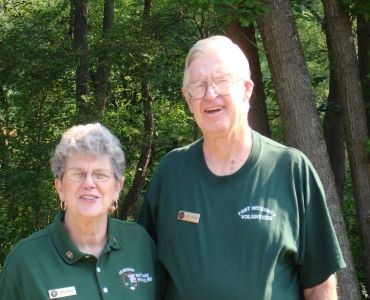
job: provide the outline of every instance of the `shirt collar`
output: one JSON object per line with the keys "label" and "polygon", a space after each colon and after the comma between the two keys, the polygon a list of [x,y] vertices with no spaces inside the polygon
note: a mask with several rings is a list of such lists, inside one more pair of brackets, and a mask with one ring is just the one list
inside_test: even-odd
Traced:
{"label": "shirt collar", "polygon": [[[68,235],[65,229],[63,224],[64,214],[63,212],[59,212],[51,226],[52,236],[53,243],[59,254],[62,259],[68,264],[73,264],[81,259],[91,255],[89,255],[80,251],[73,242]],[[103,250],[102,254],[106,253],[112,250],[116,250],[122,247],[122,242],[119,237],[118,233],[118,229],[115,225],[115,221],[113,223],[110,216],[108,219],[108,238],[106,246]]]}

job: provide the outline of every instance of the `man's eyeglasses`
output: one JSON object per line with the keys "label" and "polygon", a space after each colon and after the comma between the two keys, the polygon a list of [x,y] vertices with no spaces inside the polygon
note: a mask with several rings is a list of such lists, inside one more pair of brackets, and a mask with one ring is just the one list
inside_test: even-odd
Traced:
{"label": "man's eyeglasses", "polygon": [[[83,170],[79,169],[75,169],[71,168],[66,171],[65,174],[70,180],[77,182],[81,182],[85,181],[89,173]],[[110,170],[106,169],[97,169],[92,171],[91,175],[92,179],[96,182],[103,182],[107,181],[113,177],[113,173]]]}
{"label": "man's eyeglasses", "polygon": [[231,89],[234,85],[236,83],[242,80],[240,79],[236,80],[224,79],[220,79],[210,82],[195,82],[188,85],[185,88],[188,93],[189,97],[193,100],[197,100],[201,99],[205,96],[207,89],[209,85],[213,88],[214,91],[217,95],[224,96],[229,94]]}

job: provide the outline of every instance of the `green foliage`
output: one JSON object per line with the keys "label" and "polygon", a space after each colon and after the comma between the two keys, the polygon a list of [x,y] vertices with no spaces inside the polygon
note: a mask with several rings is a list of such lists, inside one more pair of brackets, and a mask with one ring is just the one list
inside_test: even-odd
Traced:
{"label": "green foliage", "polygon": [[370,154],[370,139],[367,139],[365,143],[365,147],[366,151]]}
{"label": "green foliage", "polygon": [[319,1],[297,1],[294,6],[294,15],[295,13],[297,27],[311,81],[312,86],[317,107],[322,107],[326,102],[329,92],[329,64],[325,32],[323,31],[324,17],[323,9]]}
{"label": "green foliage", "polygon": [[215,0],[192,0],[187,2],[175,0],[170,0],[169,3],[175,7],[179,8],[185,18],[193,19],[200,32],[201,37],[206,37],[215,31],[214,25],[217,24],[221,28],[225,28],[225,25],[237,20],[243,25],[247,26],[256,19],[256,17],[268,11],[269,9],[263,5],[263,0],[250,0],[246,1],[232,0],[227,1]]}
{"label": "green foliage", "polygon": [[357,0],[338,0],[339,4],[347,11],[352,15],[355,16],[358,14],[360,14],[364,16],[366,20],[370,20],[370,3],[369,1]]}
{"label": "green foliage", "polygon": [[15,3],[0,15],[2,27],[0,32],[0,87],[3,92],[0,106],[1,150],[2,157],[1,164],[0,208],[2,229],[0,243],[0,262],[2,262],[11,245],[30,233],[41,228],[48,222],[56,210],[57,204],[56,198],[52,191],[53,181],[47,164],[56,139],[60,137],[60,132],[74,113],[74,106],[73,101],[69,102],[68,98],[72,100],[73,94],[68,92],[72,73],[68,70],[74,65],[73,56],[69,56],[70,48],[70,42],[67,36],[64,20],[68,18],[68,14],[63,3],[48,1],[43,2],[35,1]]}
{"label": "green foliage", "polygon": [[[1,25],[0,38],[0,89],[4,92],[0,101],[0,152],[2,156],[0,168],[0,219],[1,223],[0,246],[0,266],[11,247],[20,239],[48,224],[58,209],[58,201],[53,188],[53,181],[48,162],[52,152],[62,133],[75,122],[76,114],[74,75],[78,55],[74,52],[69,25],[69,1],[43,2],[34,0],[10,5],[6,11],[0,12]],[[141,82],[144,77],[149,77],[151,84],[151,91],[154,101],[154,115],[156,122],[156,144],[155,159],[175,146],[181,146],[194,138],[193,127],[187,126],[188,116],[180,93],[183,62],[188,47],[194,40],[193,36],[180,34],[188,31],[195,33],[194,26],[190,26],[185,22],[178,22],[179,10],[170,11],[159,9],[154,11],[156,22],[151,21],[149,36],[142,37],[142,6],[135,1],[116,1],[115,29],[107,35],[102,35],[102,2],[91,2],[89,9],[89,57],[92,94],[87,96],[93,105],[97,72],[102,56],[106,54],[104,62],[110,66],[109,93],[105,113],[99,120],[114,132],[122,142],[127,158],[126,185],[123,197],[131,185],[143,140],[143,115]],[[169,55],[168,48],[173,50]]]}

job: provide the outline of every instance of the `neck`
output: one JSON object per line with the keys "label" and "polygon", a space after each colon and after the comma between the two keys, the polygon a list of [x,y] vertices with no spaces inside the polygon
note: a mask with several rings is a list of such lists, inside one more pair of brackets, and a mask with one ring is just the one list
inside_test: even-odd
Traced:
{"label": "neck", "polygon": [[252,147],[252,133],[249,127],[237,133],[233,133],[227,136],[219,137],[208,137],[204,136],[203,151],[206,163],[209,169],[215,174],[220,176],[229,175],[234,173],[241,168],[248,158]]}
{"label": "neck", "polygon": [[108,218],[98,219],[83,219],[71,216],[66,212],[64,221],[64,225],[67,232],[71,239],[75,244],[80,251],[87,254],[93,255],[98,258],[105,246],[107,239],[107,226]]}

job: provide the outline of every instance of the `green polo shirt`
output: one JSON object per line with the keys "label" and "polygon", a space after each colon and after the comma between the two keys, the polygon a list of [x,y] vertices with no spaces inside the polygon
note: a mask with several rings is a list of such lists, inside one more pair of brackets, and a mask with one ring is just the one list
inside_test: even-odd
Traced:
{"label": "green polo shirt", "polygon": [[5,262],[4,268],[0,275],[0,299],[8,300],[78,299],[85,300],[118,299],[138,299],[143,300],[156,299],[157,274],[155,246],[150,237],[140,225],[134,223],[121,221],[113,218],[109,218],[108,227],[108,241],[102,253],[98,259],[93,256],[80,252],[71,240],[63,228],[62,220],[63,214],[59,213],[55,221],[44,229],[19,242],[10,253]]}
{"label": "green polo shirt", "polygon": [[235,300],[300,299],[302,295],[302,289],[312,287],[323,282],[332,274],[345,266],[325,202],[324,190],[316,172],[305,155],[299,151],[282,145],[253,132],[253,146],[247,162],[234,174],[227,176],[215,176],[208,168],[204,159],[201,139],[189,146],[172,151],[163,158],[153,178],[145,200],[140,220],[156,240],[159,259],[169,274],[166,289],[166,300],[202,300],[207,299],[218,300],[231,299]]}

